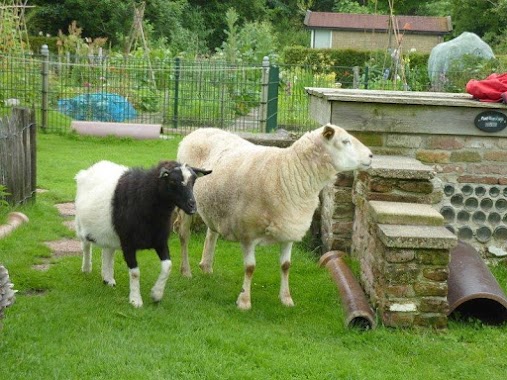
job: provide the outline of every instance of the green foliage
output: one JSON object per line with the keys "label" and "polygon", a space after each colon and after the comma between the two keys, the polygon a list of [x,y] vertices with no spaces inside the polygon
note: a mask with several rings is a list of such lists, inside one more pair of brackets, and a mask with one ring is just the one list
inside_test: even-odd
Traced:
{"label": "green foliage", "polygon": [[356,1],[352,0],[336,0],[333,9],[334,12],[346,13],[365,14],[369,13],[373,13],[371,9],[366,6],[360,4]]}
{"label": "green foliage", "polygon": [[423,54],[412,52],[404,55],[397,60],[391,55],[381,52],[373,52],[370,58],[365,64],[368,68],[368,79],[367,83],[368,89],[385,90],[391,90],[430,91],[430,82],[427,70],[427,66],[428,54]]}
{"label": "green foliage", "polygon": [[7,197],[11,194],[7,192],[7,190],[6,185],[0,184],[0,223],[5,216],[7,212],[7,211],[10,206],[7,200]]}
{"label": "green foliage", "polygon": [[472,79],[481,80],[493,73],[502,73],[506,68],[496,59],[485,59],[472,54],[466,54],[459,59],[451,62],[445,79],[444,89],[448,92],[465,92],[465,88],[468,81]]}
{"label": "green foliage", "polygon": [[50,52],[54,54],[58,53],[58,37],[36,36],[30,36],[29,38],[30,48],[33,53],[40,54],[42,45],[47,45]]}
{"label": "green foliage", "polygon": [[262,60],[264,56],[270,57],[272,64],[276,59],[276,43],[271,25],[266,22],[248,22],[239,28],[237,24],[239,17],[234,8],[230,8],[226,14],[227,30],[224,30],[228,38],[223,43],[220,49],[216,49],[218,53],[224,56],[227,63],[232,64],[244,63],[259,64]]}

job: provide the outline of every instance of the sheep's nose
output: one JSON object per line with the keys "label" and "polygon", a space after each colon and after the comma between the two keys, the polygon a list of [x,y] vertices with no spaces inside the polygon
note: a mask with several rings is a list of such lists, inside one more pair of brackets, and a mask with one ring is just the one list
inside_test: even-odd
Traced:
{"label": "sheep's nose", "polygon": [[195,213],[196,209],[196,203],[194,199],[189,199],[187,203],[188,209],[189,209],[191,213]]}

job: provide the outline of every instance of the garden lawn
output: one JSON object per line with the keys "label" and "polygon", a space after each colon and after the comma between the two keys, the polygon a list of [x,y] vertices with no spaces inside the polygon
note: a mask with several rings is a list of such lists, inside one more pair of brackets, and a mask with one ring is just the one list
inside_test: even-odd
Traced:
{"label": "garden lawn", "polygon": [[[242,284],[242,257],[238,244],[219,240],[213,275],[203,275],[198,267],[204,236],[202,232],[194,234],[190,247],[193,279],[183,278],[179,273],[180,258],[178,238],[171,236],[170,245],[174,266],[161,304],[154,304],[148,296],[161,268],[156,253],[142,250],[138,255],[141,274],[141,290],[145,303],[142,309],[134,309],[128,302],[128,271],[120,253],[116,257],[116,288],[103,286],[100,274],[100,252],[95,249],[92,274],[81,274],[81,258],[77,256],[53,258],[43,242],[73,237],[73,232],[65,228],[54,204],[73,200],[75,185],[73,178],[76,172],[101,159],[107,159],[130,166],[151,166],[161,159],[174,159],[179,138],[155,141],[51,135],[38,133],[38,187],[48,191],[37,195],[37,203],[19,208],[31,221],[0,242],[0,262],[7,267],[18,292],[15,304],[7,310],[0,333],[0,379],[367,379],[505,379],[507,372],[506,347],[507,327],[487,327],[473,320],[467,323],[451,321],[446,331],[414,329],[396,330],[379,326],[376,330],[363,332],[346,329],[337,290],[326,270],[318,267],[317,259],[303,243],[295,245],[291,275],[291,288],[296,307],[286,309],[278,300],[279,276],[277,247],[260,247],[257,256],[257,266],[252,287],[252,310],[243,312],[236,309],[235,301]],[[493,270],[505,290],[507,281],[507,268],[500,266]],[[49,271],[34,270],[32,265],[51,261]]]}

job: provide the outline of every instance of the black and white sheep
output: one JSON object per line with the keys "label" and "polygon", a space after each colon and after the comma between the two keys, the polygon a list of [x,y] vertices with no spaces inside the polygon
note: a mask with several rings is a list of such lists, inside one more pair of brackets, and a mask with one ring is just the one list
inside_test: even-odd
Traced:
{"label": "black and white sheep", "polygon": [[[255,265],[255,247],[259,244],[270,244],[279,243],[281,247],[280,261],[281,273],[280,299],[284,305],[293,306],[288,280],[293,242],[301,240],[309,228],[319,201],[319,193],[325,186],[333,181],[338,172],[366,168],[372,163],[372,152],[358,140],[341,128],[330,124],[305,134],[288,148],[267,147],[253,144],[234,134],[213,128],[199,129],[186,136],[179,145],[177,159],[191,165],[213,170],[213,175],[199,180],[194,189],[198,212],[208,228],[200,266],[205,273],[211,273],[216,242],[219,234],[228,240],[240,242],[244,258],[244,277],[242,289],[237,300],[237,307],[248,310],[251,306],[250,288]],[[179,235],[182,247],[182,275],[191,276],[188,260],[188,242],[190,234],[190,219],[180,212],[174,226]]]}
{"label": "black and white sheep", "polygon": [[136,307],[141,307],[143,303],[140,291],[140,275],[135,252],[140,249],[155,249],[161,261],[161,272],[151,292],[154,302],[162,299],[166,283],[172,266],[167,242],[170,230],[170,219],[175,206],[189,214],[195,213],[196,205],[193,193],[193,188],[197,175],[209,175],[210,171],[193,168],[175,161],[163,161],[151,169],[130,168],[107,161],[100,161],[89,168],[76,174],[77,190],[75,202],[76,212],[75,222],[77,236],[81,240],[83,252],[82,271],[88,273],[92,271],[91,248],[92,243],[102,248],[102,277],[105,283],[111,286],[116,284],[114,277],[114,254],[116,249],[122,249],[125,260],[129,269],[130,285],[129,302]]}

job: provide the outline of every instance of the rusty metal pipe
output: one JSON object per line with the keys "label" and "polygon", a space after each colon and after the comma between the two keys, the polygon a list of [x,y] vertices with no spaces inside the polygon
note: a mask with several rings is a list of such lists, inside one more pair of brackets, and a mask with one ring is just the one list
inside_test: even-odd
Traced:
{"label": "rusty metal pipe", "polygon": [[449,265],[448,291],[449,315],[464,318],[472,317],[478,319],[487,324],[501,324],[507,321],[507,297],[489,269],[474,247],[462,241],[458,241],[458,245],[451,251],[451,257]]}
{"label": "rusty metal pipe", "polygon": [[8,235],[14,230],[20,226],[20,225],[29,221],[28,217],[24,214],[19,212],[12,212],[7,215],[7,219],[6,224],[2,225],[0,225],[0,240]]}
{"label": "rusty metal pipe", "polygon": [[329,251],[320,258],[319,263],[321,267],[325,266],[330,272],[333,279],[339,290],[340,295],[345,314],[345,325],[350,328],[353,327],[361,329],[374,329],[376,326],[375,315],[368,302],[362,288],[357,281],[352,272],[343,259],[345,253],[340,251]]}

